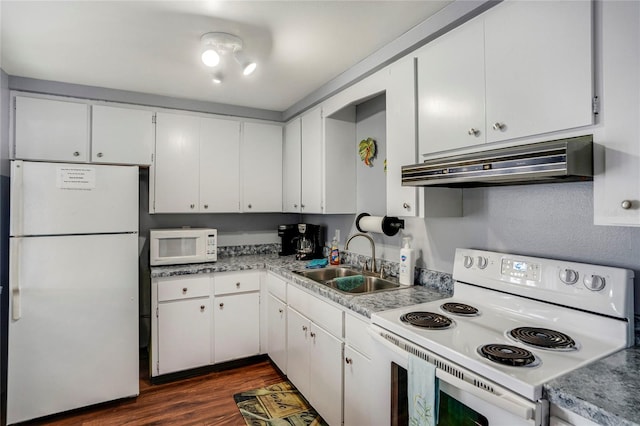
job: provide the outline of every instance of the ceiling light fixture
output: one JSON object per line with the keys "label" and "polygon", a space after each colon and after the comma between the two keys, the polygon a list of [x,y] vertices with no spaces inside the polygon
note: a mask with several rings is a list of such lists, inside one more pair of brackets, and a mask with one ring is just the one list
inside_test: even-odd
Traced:
{"label": "ceiling light fixture", "polygon": [[[243,75],[247,76],[253,73],[257,67],[256,62],[248,58],[243,49],[243,41],[238,37],[229,33],[217,32],[205,33],[201,38],[201,59],[204,64],[209,67],[215,67],[219,65],[223,57],[231,53],[242,68]],[[213,78],[213,82],[217,84],[222,83],[222,74],[218,73]]]}

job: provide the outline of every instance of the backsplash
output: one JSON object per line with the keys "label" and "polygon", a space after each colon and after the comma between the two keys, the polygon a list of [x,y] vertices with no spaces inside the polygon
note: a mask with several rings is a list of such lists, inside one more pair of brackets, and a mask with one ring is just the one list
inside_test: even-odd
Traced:
{"label": "backsplash", "polygon": [[217,250],[218,258],[223,258],[240,256],[251,255],[256,255],[277,254],[281,249],[281,243],[271,243],[269,244],[243,245],[229,246],[219,246]]}

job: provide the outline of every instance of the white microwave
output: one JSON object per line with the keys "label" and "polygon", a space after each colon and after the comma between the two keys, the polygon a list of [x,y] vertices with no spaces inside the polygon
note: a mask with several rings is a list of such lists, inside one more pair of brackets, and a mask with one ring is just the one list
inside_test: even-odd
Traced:
{"label": "white microwave", "polygon": [[154,266],[159,265],[166,265],[195,263],[212,262],[217,260],[217,230],[208,228],[178,228],[174,229],[162,229],[150,230],[150,265]]}

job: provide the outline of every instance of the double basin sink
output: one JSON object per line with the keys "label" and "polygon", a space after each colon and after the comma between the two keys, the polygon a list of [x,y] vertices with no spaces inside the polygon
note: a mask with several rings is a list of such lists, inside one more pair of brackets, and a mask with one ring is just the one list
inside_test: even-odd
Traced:
{"label": "double basin sink", "polygon": [[328,268],[299,271],[293,271],[299,275],[308,278],[316,282],[346,294],[363,294],[381,291],[391,290],[400,288],[400,285],[390,280],[382,278],[370,272],[361,271],[354,268],[346,267],[326,267]]}

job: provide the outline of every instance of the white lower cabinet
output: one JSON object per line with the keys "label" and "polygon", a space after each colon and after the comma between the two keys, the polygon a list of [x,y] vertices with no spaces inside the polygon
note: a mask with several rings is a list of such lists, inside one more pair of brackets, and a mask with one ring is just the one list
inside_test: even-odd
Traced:
{"label": "white lower cabinet", "polygon": [[152,317],[150,353],[151,358],[150,365],[151,377],[168,374],[256,355],[260,354],[260,284],[263,273],[256,271],[175,276],[175,277],[152,278]]}
{"label": "white lower cabinet", "polygon": [[249,357],[260,353],[260,272],[231,272],[213,274],[214,286],[214,355],[212,362],[217,363]]}
{"label": "white lower cabinet", "polygon": [[367,397],[375,390],[372,378],[371,340],[367,331],[369,324],[365,319],[347,312],[345,316],[344,380],[344,426],[373,425],[385,425],[384,419],[377,418],[372,415],[371,398],[362,396],[365,388]]}
{"label": "white lower cabinet", "polygon": [[287,374],[287,310],[286,303],[282,301],[270,293],[268,297],[267,307],[268,311],[267,319],[268,323],[268,354],[271,359],[283,373]]}
{"label": "white lower cabinet", "polygon": [[300,391],[325,421],[330,425],[340,425],[342,421],[342,340],[332,335],[292,308],[288,306],[288,331],[287,335],[288,345],[288,378]]}
{"label": "white lower cabinet", "polygon": [[195,368],[209,364],[211,357],[212,325],[210,287],[210,276],[195,276],[154,280],[152,287],[152,293],[155,306],[155,316],[152,320],[152,332],[151,375],[155,376]]}

